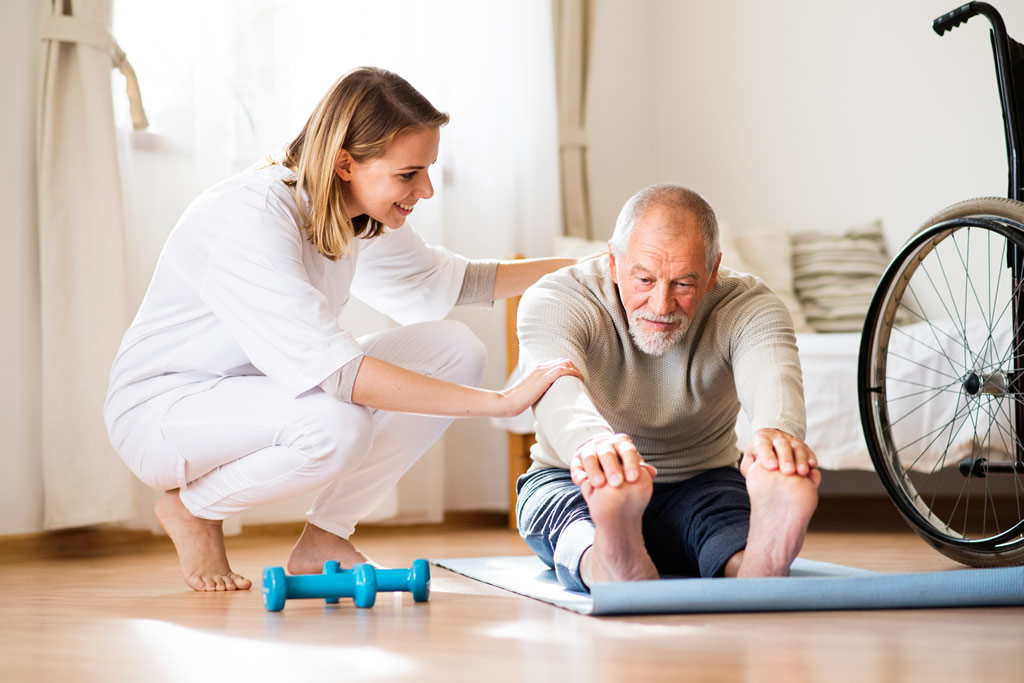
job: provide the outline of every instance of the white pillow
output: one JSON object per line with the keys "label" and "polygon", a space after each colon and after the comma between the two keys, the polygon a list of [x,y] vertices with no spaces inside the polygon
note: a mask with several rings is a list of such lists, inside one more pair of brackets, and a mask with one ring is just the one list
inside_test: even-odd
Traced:
{"label": "white pillow", "polygon": [[730,269],[755,275],[763,280],[768,287],[779,296],[791,314],[795,332],[808,332],[813,331],[806,318],[795,292],[791,254],[791,238],[788,230],[782,229],[736,232],[726,223],[720,220],[720,245],[723,253],[722,265]]}

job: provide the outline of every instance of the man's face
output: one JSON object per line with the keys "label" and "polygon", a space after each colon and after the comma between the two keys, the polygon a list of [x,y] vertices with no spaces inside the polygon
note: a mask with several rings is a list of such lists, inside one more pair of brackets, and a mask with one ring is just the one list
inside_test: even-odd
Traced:
{"label": "man's face", "polygon": [[702,298],[713,286],[717,275],[719,258],[710,274],[706,269],[704,241],[695,218],[691,212],[652,207],[637,222],[620,262],[610,250],[610,267],[612,279],[618,286],[620,297],[628,316],[631,336],[641,351],[653,355],[661,355],[677,343],[686,332]]}

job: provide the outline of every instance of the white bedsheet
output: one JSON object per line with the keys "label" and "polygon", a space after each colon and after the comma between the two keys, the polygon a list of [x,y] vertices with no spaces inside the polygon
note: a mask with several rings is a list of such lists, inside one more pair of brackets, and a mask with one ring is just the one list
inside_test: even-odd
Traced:
{"label": "white bedsheet", "polygon": [[[807,405],[807,442],[818,458],[820,468],[831,470],[852,469],[873,470],[861,428],[858,404],[856,380],[860,333],[797,333],[797,342],[803,375],[805,401]],[[737,421],[738,448],[744,448],[750,439],[751,429],[746,414],[741,411]]]}
{"label": "white bedsheet", "polygon": [[[961,333],[954,324],[933,323],[903,326],[891,336],[886,374],[888,379],[886,388],[893,443],[900,448],[902,462],[921,472],[952,465],[983,450],[997,452],[1009,451],[1011,423],[1006,400],[995,400],[984,394],[966,403],[961,387],[965,351]],[[874,470],[861,426],[858,398],[857,369],[861,338],[859,333],[797,333],[807,411],[807,442],[818,457],[820,467],[829,470]],[[987,347],[989,359],[999,357],[1009,348],[1009,324],[998,326],[986,347],[987,326],[978,321],[968,324],[969,347],[974,353]],[[737,422],[738,445],[749,443],[750,425],[742,411]],[[979,370],[992,369],[994,364],[981,357],[972,362]],[[944,392],[933,389],[946,384]]]}

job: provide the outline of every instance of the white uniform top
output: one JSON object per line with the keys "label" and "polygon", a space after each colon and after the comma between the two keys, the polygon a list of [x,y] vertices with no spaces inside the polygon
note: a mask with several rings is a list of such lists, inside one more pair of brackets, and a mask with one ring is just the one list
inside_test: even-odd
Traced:
{"label": "white uniform top", "polygon": [[294,397],[316,386],[363,354],[353,335],[339,326],[338,318],[352,294],[403,324],[444,318],[459,298],[469,261],[444,249],[428,245],[408,226],[368,240],[354,239],[349,255],[334,262],[320,255],[300,228],[294,189],[283,182],[295,174],[279,165],[245,171],[207,190],[189,206],[167,240],[140,310],[124,337],[112,368],[105,410],[108,431],[116,419],[156,396],[191,386],[197,390],[225,377],[263,374]]}

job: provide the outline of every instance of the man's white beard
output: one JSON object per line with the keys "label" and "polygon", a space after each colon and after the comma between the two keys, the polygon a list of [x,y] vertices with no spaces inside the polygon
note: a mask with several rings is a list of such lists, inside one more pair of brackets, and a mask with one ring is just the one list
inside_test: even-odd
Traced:
{"label": "man's white beard", "polygon": [[[665,353],[679,341],[688,329],[690,321],[687,315],[680,311],[665,315],[657,315],[644,308],[638,308],[629,315],[629,328],[630,334],[639,349],[643,352],[650,355],[659,356]],[[642,326],[641,319],[665,323],[679,323],[668,332],[660,332]]]}

